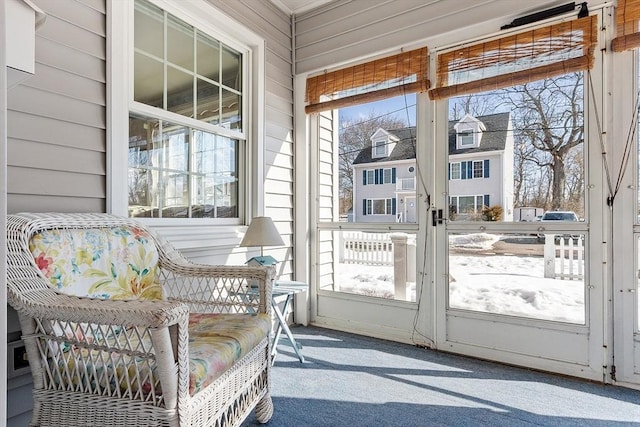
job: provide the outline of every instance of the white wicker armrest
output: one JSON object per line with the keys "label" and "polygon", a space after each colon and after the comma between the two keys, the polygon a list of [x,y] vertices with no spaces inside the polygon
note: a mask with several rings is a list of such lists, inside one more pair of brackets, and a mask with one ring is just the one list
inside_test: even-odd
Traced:
{"label": "white wicker armrest", "polygon": [[[107,300],[73,296],[51,292],[41,292],[39,296],[29,295],[29,304],[20,304],[23,312],[34,318],[49,319],[55,319],[60,321],[83,322],[101,324],[124,325],[151,328],[166,327],[177,323],[184,318],[188,318],[188,308],[184,303],[173,301],[143,301]],[[17,301],[12,301],[16,306]]]}
{"label": "white wicker armrest", "polygon": [[[181,301],[189,304],[192,311],[253,312],[270,313],[273,282],[275,275],[275,268],[271,266],[267,267],[231,266],[209,265],[191,263],[185,260],[175,260],[161,259],[160,279],[168,299]],[[253,288],[251,292],[247,293],[248,288]]]}

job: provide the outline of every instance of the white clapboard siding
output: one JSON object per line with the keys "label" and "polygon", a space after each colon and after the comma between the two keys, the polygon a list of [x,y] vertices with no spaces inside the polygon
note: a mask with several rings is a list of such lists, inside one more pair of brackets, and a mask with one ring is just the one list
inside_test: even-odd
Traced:
{"label": "white clapboard siding", "polygon": [[[296,73],[302,73],[318,71],[336,64],[342,64],[402,47],[413,46],[458,28],[469,27],[465,34],[472,35],[471,29],[474,25],[491,23],[491,27],[497,31],[501,25],[509,22],[513,18],[536,9],[535,2],[518,2],[511,0],[487,0],[465,1],[438,0],[426,1],[394,0],[374,0],[360,1],[338,0],[319,8],[296,16]],[[487,34],[485,29],[480,34]]]}
{"label": "white clapboard siding", "polygon": [[[67,0],[61,1],[31,0],[48,15],[46,21],[36,34],[35,45],[35,74],[8,91],[7,134],[7,207],[9,212],[32,211],[91,212],[104,212],[106,207],[106,95],[106,31],[105,0]],[[22,426],[29,422],[32,403],[30,373],[9,380],[7,386],[11,410],[7,412],[7,427]],[[9,321],[8,334],[19,334],[19,324]]]}
{"label": "white clapboard siding", "polygon": [[265,86],[265,121],[266,134],[265,143],[265,185],[264,189],[265,215],[272,217],[287,246],[282,248],[265,249],[265,253],[269,253],[281,262],[277,266],[280,279],[293,278],[293,250],[292,252],[294,207],[293,188],[293,143],[293,83],[291,57],[291,27],[289,17],[268,1],[240,0],[208,0],[218,9],[265,39]]}
{"label": "white clapboard siding", "polygon": [[46,23],[36,32],[35,74],[8,92],[8,211],[13,212],[24,210],[47,211],[104,211],[106,206],[106,69],[106,22],[104,1],[76,0],[57,1],[33,0],[47,15]]}

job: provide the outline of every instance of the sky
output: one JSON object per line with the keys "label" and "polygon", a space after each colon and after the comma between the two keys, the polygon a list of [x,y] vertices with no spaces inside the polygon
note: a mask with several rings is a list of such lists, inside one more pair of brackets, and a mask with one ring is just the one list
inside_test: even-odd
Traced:
{"label": "sky", "polygon": [[409,121],[409,126],[415,126],[416,112],[415,103],[416,105],[416,95],[412,93],[371,103],[363,104],[346,108],[340,108],[339,113],[341,119],[356,120],[369,117],[370,112],[375,112],[376,116],[381,116],[390,113],[396,116],[405,122]]}
{"label": "sky", "polygon": [[[540,256],[490,255],[459,254],[450,256],[450,305],[455,308],[579,324],[584,324],[585,314],[584,296],[585,288],[583,280],[564,280],[544,278],[544,258]],[[393,267],[350,264],[339,264],[339,273],[337,281],[342,291],[389,298],[394,295]],[[480,233],[473,235],[453,235],[450,241],[451,247],[459,247],[483,249],[490,248],[501,236]],[[415,301],[415,284],[411,284],[412,294]]]}

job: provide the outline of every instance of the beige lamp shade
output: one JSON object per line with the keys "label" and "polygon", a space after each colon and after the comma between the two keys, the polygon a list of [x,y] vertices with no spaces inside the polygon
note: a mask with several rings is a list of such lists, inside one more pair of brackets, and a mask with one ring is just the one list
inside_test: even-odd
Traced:
{"label": "beige lamp shade", "polygon": [[263,216],[253,218],[240,244],[241,247],[254,247],[275,246],[283,246],[284,242],[281,236],[277,230],[271,218]]}

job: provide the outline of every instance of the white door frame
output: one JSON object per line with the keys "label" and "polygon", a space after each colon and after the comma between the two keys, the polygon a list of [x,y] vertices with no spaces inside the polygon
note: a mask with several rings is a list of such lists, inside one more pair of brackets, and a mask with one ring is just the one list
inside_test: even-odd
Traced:
{"label": "white door frame", "polygon": [[[595,123],[595,116],[602,117],[603,67],[600,50],[597,48],[595,64],[591,71],[592,79],[585,73],[584,83],[585,103],[585,135],[589,144],[585,166],[586,179],[585,208],[589,222],[581,225],[587,235],[588,255],[588,283],[585,279],[585,304],[587,308],[585,326],[475,312],[447,309],[448,291],[448,230],[459,232],[535,232],[537,225],[533,223],[451,223],[435,227],[435,295],[434,302],[436,347],[443,350],[600,381],[608,377],[607,368],[611,355],[605,321],[610,313],[606,303],[610,296],[607,268],[602,264],[605,255],[608,230],[605,219],[608,211],[602,204],[607,190],[602,165],[599,128]],[[433,144],[435,175],[434,207],[443,212],[443,217],[448,217],[447,170],[448,146],[437,141],[448,141],[448,101],[436,101],[430,122],[436,123],[435,135],[429,142]],[[596,114],[593,100],[600,114]],[[591,83],[594,90],[592,94],[590,90]]]}

